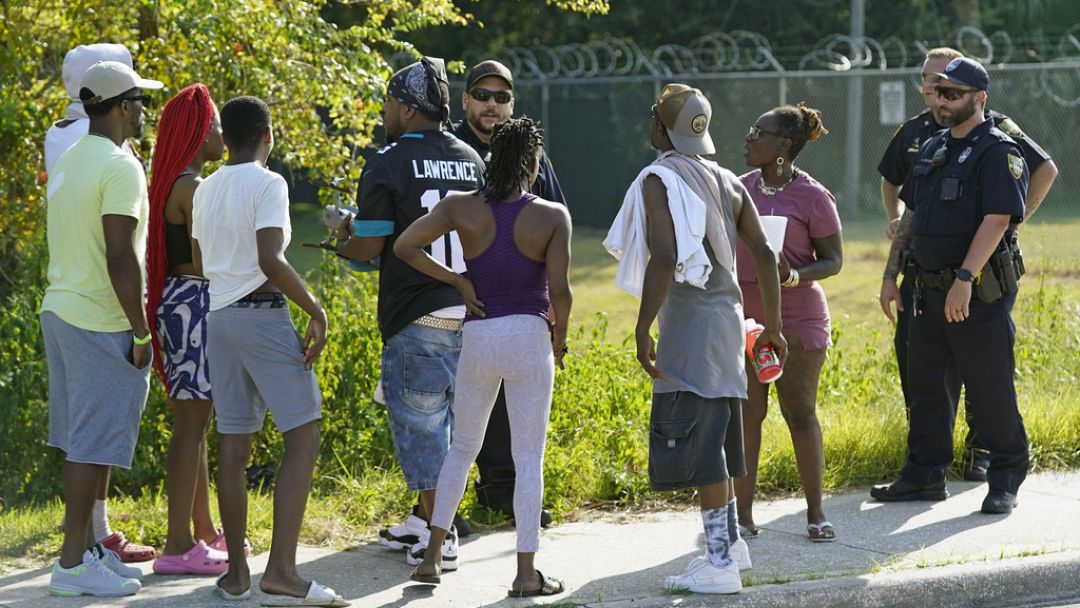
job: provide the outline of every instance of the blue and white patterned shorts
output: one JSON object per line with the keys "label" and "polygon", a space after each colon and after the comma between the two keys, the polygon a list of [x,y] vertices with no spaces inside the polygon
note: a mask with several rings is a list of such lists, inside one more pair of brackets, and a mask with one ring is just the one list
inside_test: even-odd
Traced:
{"label": "blue and white patterned shorts", "polygon": [[206,317],[209,310],[208,281],[202,278],[187,276],[167,276],[161,302],[157,312],[157,329],[162,348],[162,361],[168,382],[168,395],[174,400],[212,400],[212,395],[205,347],[207,335]]}

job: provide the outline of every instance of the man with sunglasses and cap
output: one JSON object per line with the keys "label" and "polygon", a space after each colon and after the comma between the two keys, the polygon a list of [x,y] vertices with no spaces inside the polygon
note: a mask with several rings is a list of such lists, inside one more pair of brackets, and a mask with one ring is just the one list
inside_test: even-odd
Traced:
{"label": "man with sunglasses and cap", "polygon": [[[903,209],[899,196],[900,189],[914,162],[922,144],[944,128],[938,115],[938,99],[935,90],[939,74],[954,59],[963,57],[962,53],[948,46],[928,50],[921,72],[922,93],[927,109],[906,121],[895,133],[878,166],[881,176],[881,196],[888,222],[887,237],[892,238]],[[985,108],[985,117],[993,120],[993,124],[1015,140],[1030,171],[1026,204],[1025,219],[1030,218],[1050,189],[1058,174],[1057,168],[1047,152],[1006,115]],[[910,320],[912,286],[914,279],[905,275],[899,287],[904,310],[898,312],[894,340],[894,344],[903,395],[906,408],[910,407],[908,371],[908,331]],[[965,439],[964,478],[971,481],[986,481],[986,469],[989,463],[989,454],[978,438],[971,416],[971,408],[965,405],[964,412],[969,430]],[[1016,294],[1010,294],[1005,304],[1011,309]]]}
{"label": "man with sunglasses and cap", "polygon": [[[736,236],[744,241],[754,259],[765,314],[763,330],[754,348],[771,343],[782,361],[787,357],[787,342],[781,332],[780,287],[776,258],[768,243],[749,192],[735,174],[702,157],[716,152],[708,130],[712,107],[702,91],[683,84],[667,84],[652,109],[650,143],[661,155],[641,172],[629,190],[603,245],[620,260],[615,283],[641,298],[635,331],[638,362],[651,378],[653,394],[649,435],[649,480],[654,492],[694,488],[699,498],[705,538],[706,554],[692,559],[683,573],[666,578],[668,590],[729,594],[741,591],[740,570],[751,567],[748,545],[739,536],[731,477],[745,476],[740,402],[747,397],[742,298],[736,272]],[[659,325],[659,344],[650,335],[654,320]]]}
{"label": "man with sunglasses and cap", "polygon": [[98,489],[107,482],[111,465],[130,469],[148,391],[152,352],[144,304],[144,269],[149,202],[145,175],[139,161],[120,147],[127,138],[141,137],[147,96],[143,90],[163,88],[162,82],[140,78],[127,63],[106,60],[89,67],[79,85],[78,96],[89,119],[88,132],[59,158],[49,175],[47,185],[48,284],[41,305],[40,318],[49,372],[49,444],[63,451],[64,536],[60,559],[54,563],[49,589],[53,595],[121,596],[135,594],[141,587],[139,570],[123,565],[116,554],[104,548],[94,537],[91,516]]}
{"label": "man with sunglasses and cap", "polygon": [[953,428],[961,383],[969,399],[973,425],[990,455],[987,476],[989,491],[980,508],[985,514],[1011,513],[1028,467],[1027,439],[1015,392],[1014,329],[1006,299],[1017,291],[1022,262],[1014,245],[1016,227],[1024,218],[1029,172],[1017,142],[985,116],[989,78],[985,68],[969,58],[955,58],[936,76],[937,116],[946,128],[923,145],[899,195],[907,207],[897,227],[882,282],[880,301],[884,314],[893,320],[892,306],[904,310],[896,283],[902,250],[912,248],[914,284],[909,341],[909,368],[910,420],[907,458],[898,482],[873,488],[871,496],[883,502],[946,499],[945,472],[953,457]]}
{"label": "man with sunglasses and cap", "polygon": [[[355,262],[369,262],[378,256],[379,273],[378,320],[383,340],[381,379],[395,451],[410,490],[419,492],[419,503],[403,524],[380,530],[380,542],[393,549],[406,551],[406,560],[411,566],[421,563],[430,533],[429,525],[438,477],[449,446],[455,378],[466,306],[459,290],[414,269],[392,253],[397,237],[449,194],[474,192],[483,187],[485,165],[479,154],[444,128],[449,114],[449,88],[443,59],[425,57],[395,73],[388,83],[382,116],[388,144],[367,160],[361,175],[356,204],[359,213],[341,224],[337,237],[337,253]],[[430,244],[431,255],[457,272],[465,272],[462,248],[455,231]],[[443,570],[454,570],[457,565],[457,536],[452,528],[443,547]]]}
{"label": "man with sunglasses and cap", "polygon": [[[511,118],[514,108],[514,85],[512,73],[504,64],[494,60],[485,60],[474,66],[466,77],[466,89],[461,98],[465,118],[454,126],[454,134],[486,159],[489,153],[489,144],[494,125]],[[505,392],[500,388],[488,425],[481,451],[476,461],[480,474],[475,486],[479,504],[508,516],[513,513],[513,498],[515,482],[515,470],[511,452],[509,419],[507,414]],[[542,150],[539,172],[529,191],[543,199],[566,204],[565,197],[546,150]],[[545,508],[541,513],[541,526],[546,527],[552,522],[552,516]],[[462,525],[462,535],[466,536],[465,529]]]}

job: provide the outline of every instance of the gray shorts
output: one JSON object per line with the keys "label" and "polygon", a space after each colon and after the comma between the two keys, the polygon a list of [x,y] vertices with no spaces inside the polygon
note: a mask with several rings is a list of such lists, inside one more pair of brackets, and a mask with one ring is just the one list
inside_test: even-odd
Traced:
{"label": "gray shorts", "polygon": [[321,418],[321,395],[314,372],[304,368],[302,340],[294,327],[287,307],[259,307],[239,303],[208,313],[207,360],[214,373],[213,393],[218,432],[222,434],[252,434],[262,428],[266,410],[270,409],[279,432],[285,432]]}
{"label": "gray shorts", "polygon": [[142,369],[134,367],[131,362],[133,331],[96,332],[78,328],[67,323],[52,312],[44,311],[39,316],[44,339],[49,375],[49,445],[65,451],[67,461],[130,468],[138,436],[141,416],[147,400],[152,362]]}
{"label": "gray shorts", "polygon": [[654,393],[650,424],[649,474],[651,489],[663,491],[711,485],[746,474],[743,446],[741,400],[736,398],[704,398],[691,392],[682,391],[671,393]]}

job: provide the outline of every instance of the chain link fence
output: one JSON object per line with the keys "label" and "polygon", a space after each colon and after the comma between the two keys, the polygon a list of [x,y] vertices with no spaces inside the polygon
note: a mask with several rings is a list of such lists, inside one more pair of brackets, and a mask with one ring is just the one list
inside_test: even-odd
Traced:
{"label": "chain link fence", "polygon": [[[829,134],[807,145],[795,163],[834,191],[843,220],[881,217],[879,161],[894,131],[903,121],[925,109],[918,77],[926,46],[833,35],[799,58],[776,59],[766,39],[748,32],[707,35],[687,45],[666,45],[647,53],[628,41],[609,41],[549,48],[513,49],[496,55],[515,72],[516,113],[541,118],[546,130],[547,147],[578,225],[607,226],[616,214],[626,189],[641,168],[655,157],[648,144],[649,110],[664,83],[681,82],[700,88],[711,99],[713,114],[710,130],[717,147],[715,161],[739,174],[746,172],[743,153],[744,136],[759,116],[776,106],[802,101],[821,110]],[[1015,54],[1008,36],[964,28],[952,44],[987,65],[991,80],[988,107],[1008,115],[1054,157],[1062,172],[1039,214],[1080,214],[1072,193],[1080,191],[1080,174],[1070,171],[1078,156],[1073,140],[1080,131],[1080,45],[1074,28],[1058,42],[1055,61],[1040,63],[1003,63]],[[487,57],[464,57],[467,66]],[[457,81],[455,96],[464,84]]]}

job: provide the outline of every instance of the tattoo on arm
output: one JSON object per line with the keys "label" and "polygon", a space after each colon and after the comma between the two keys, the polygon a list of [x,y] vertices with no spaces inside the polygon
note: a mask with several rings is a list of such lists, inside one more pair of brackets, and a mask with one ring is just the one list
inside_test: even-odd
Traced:
{"label": "tattoo on arm", "polygon": [[890,279],[894,279],[899,276],[900,272],[901,254],[909,245],[912,239],[912,231],[914,212],[910,210],[901,216],[897,229],[892,242],[884,275],[884,278]]}

